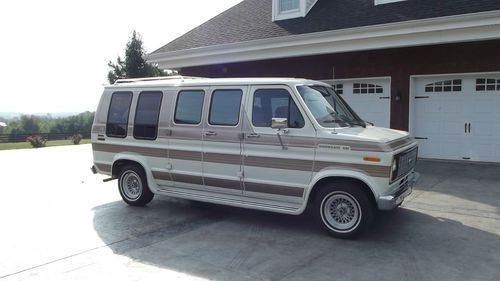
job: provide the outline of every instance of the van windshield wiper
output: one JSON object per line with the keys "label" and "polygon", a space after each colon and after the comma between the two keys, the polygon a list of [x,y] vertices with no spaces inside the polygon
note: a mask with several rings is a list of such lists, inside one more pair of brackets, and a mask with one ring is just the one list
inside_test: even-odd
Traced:
{"label": "van windshield wiper", "polygon": [[[338,113],[334,111],[329,114],[336,119],[348,124],[351,126],[360,126],[364,128],[366,128],[366,124],[364,121],[360,120],[355,120],[351,119],[344,115]],[[330,121],[334,122],[336,121],[332,120]]]}

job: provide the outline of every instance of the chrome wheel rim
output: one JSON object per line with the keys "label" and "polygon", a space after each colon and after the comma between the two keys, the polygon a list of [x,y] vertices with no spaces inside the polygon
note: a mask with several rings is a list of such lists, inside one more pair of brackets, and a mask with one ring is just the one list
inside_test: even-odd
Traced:
{"label": "chrome wheel rim", "polygon": [[331,229],[337,232],[348,232],[356,228],[359,224],[361,220],[361,215],[362,215],[360,206],[357,200],[349,194],[345,192],[336,191],[329,194],[323,199],[321,206],[321,213],[324,223]]}
{"label": "chrome wheel rim", "polygon": [[126,171],[122,176],[120,182],[121,189],[123,193],[123,194],[127,199],[131,201],[135,201],[141,196],[142,192],[142,188],[143,188],[141,179],[139,175],[133,171]]}

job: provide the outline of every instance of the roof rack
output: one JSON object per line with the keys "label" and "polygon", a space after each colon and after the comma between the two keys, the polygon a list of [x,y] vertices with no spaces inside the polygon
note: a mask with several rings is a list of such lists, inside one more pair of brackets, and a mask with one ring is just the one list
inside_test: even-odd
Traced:
{"label": "roof rack", "polygon": [[174,76],[169,76],[149,77],[137,78],[119,79],[115,81],[114,85],[121,84],[138,82],[151,81],[164,80],[168,80],[183,79],[181,80],[188,79],[199,79],[203,77],[186,76],[176,75],[172,75]]}

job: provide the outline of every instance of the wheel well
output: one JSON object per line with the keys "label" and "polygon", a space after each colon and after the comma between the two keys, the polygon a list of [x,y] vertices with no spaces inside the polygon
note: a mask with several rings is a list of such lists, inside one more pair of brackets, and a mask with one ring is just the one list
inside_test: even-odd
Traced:
{"label": "wheel well", "polygon": [[139,163],[135,161],[129,160],[118,160],[114,162],[112,168],[112,177],[118,178],[119,174],[123,167],[127,166],[128,165],[134,165],[140,168],[144,171],[144,167]]}
{"label": "wheel well", "polygon": [[340,182],[344,183],[351,184],[356,188],[361,187],[364,192],[368,195],[375,207],[376,203],[375,197],[372,191],[368,185],[364,182],[358,179],[346,177],[327,177],[318,181],[313,187],[311,191],[308,199],[307,206],[310,206],[314,199],[317,193],[324,187],[328,184],[336,183],[340,183]]}

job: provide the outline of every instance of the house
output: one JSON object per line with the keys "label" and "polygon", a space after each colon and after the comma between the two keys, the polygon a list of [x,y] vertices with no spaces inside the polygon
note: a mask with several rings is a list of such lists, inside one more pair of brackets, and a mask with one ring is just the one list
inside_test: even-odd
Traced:
{"label": "house", "polygon": [[211,77],[247,77],[270,76],[302,77],[325,81],[332,84],[343,97],[364,119],[381,126],[410,131],[420,142],[420,156],[429,158],[494,162],[500,162],[500,0],[491,0],[245,0],[148,55],[148,60],[164,68],[176,68],[184,75]]}

